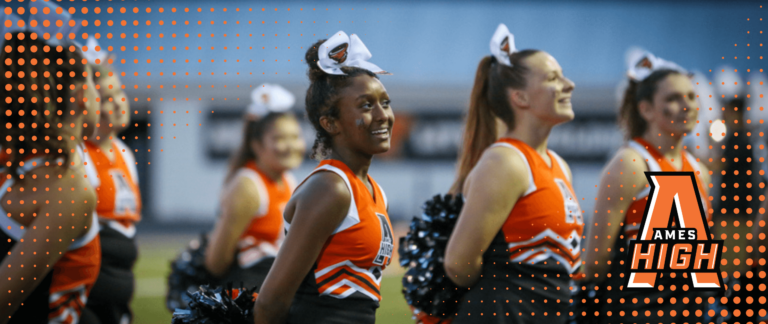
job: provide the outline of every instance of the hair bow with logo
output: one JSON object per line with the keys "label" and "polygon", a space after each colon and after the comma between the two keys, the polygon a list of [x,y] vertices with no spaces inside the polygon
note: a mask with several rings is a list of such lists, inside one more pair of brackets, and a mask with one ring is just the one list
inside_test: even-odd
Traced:
{"label": "hair bow with logo", "polygon": [[684,74],[689,74],[686,70],[677,64],[657,57],[648,51],[638,48],[631,48],[626,55],[628,67],[627,75],[633,80],[640,82],[649,76],[655,71],[663,69],[668,69],[678,71]]}
{"label": "hair bow with logo", "polygon": [[509,57],[510,54],[517,52],[514,41],[514,36],[510,32],[505,24],[501,23],[497,28],[490,42],[490,47],[492,55],[496,58],[497,61],[507,66],[512,66]]}
{"label": "hair bow with logo", "polygon": [[320,69],[329,74],[340,75],[346,74],[340,69],[343,67],[356,67],[368,70],[377,74],[390,74],[372,63],[367,61],[373,56],[357,35],[353,34],[349,37],[344,31],[340,31],[320,45],[318,52],[318,65]]}
{"label": "hair bow with logo", "polygon": [[262,84],[252,91],[251,96],[252,102],[247,109],[247,114],[249,117],[258,119],[272,112],[276,113],[280,113],[288,111],[292,108],[295,102],[295,97],[287,90],[281,86],[276,84]]}
{"label": "hair bow with logo", "polygon": [[5,34],[24,31],[34,32],[48,44],[53,46],[62,45],[66,42],[69,34],[77,32],[82,24],[73,19],[68,11],[51,2],[35,1],[29,4],[30,14],[29,21],[26,25],[20,17],[12,13],[10,14],[0,13],[0,19],[2,22],[0,29],[0,33],[5,39]]}

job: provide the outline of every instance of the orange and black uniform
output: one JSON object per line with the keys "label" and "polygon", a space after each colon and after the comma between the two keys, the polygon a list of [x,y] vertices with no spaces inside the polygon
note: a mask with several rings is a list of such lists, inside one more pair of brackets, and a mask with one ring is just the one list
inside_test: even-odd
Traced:
{"label": "orange and black uniform", "polygon": [[[374,193],[370,193],[365,184],[343,163],[337,160],[323,160],[311,175],[320,172],[333,172],[344,180],[352,196],[347,214],[331,236],[326,241],[314,265],[301,284],[289,312],[288,323],[374,323],[376,310],[381,299],[380,288],[383,270],[391,261],[393,245],[393,234],[387,211],[387,200],[383,191],[372,178],[367,176]],[[286,221],[285,228],[290,232],[290,225]]]}
{"label": "orange and black uniform", "polygon": [[295,179],[290,172],[284,172],[281,176],[281,183],[275,181],[262,172],[253,161],[249,161],[237,172],[236,176],[250,179],[256,187],[259,197],[259,207],[248,226],[238,240],[236,260],[237,264],[232,266],[229,273],[223,281],[238,285],[242,283],[247,287],[260,287],[269,271],[284,237],[283,218],[283,211],[296,185]]}
{"label": "orange and black uniform", "polygon": [[571,185],[564,161],[552,151],[548,151],[551,166],[531,147],[523,142],[514,139],[502,138],[491,147],[503,147],[513,150],[523,158],[529,183],[527,190],[517,201],[488,250],[483,255],[482,277],[464,296],[460,302],[454,324],[465,323],[565,323],[568,315],[571,276],[581,265],[581,240],[583,228],[582,212]]}
{"label": "orange and black uniform", "polygon": [[[687,274],[671,277],[669,273],[662,273],[657,280],[657,287],[663,286],[664,290],[623,290],[623,285],[627,271],[625,265],[626,251],[630,241],[636,238],[647,203],[651,187],[645,187],[633,200],[625,214],[625,218],[621,225],[622,227],[615,245],[611,264],[610,277],[598,286],[604,291],[604,299],[600,313],[600,323],[627,323],[642,322],[665,323],[697,323],[703,320],[701,314],[696,315],[697,309],[705,313],[708,295],[699,291],[684,290],[682,286],[686,283],[691,287]],[[687,152],[682,152],[682,169],[677,169],[652,145],[640,138],[635,138],[628,143],[628,147],[639,153],[645,161],[649,171],[685,171],[694,172],[703,205],[707,211],[707,219],[711,221],[711,203],[706,199],[708,191],[700,177],[700,169],[697,160]],[[695,302],[696,297],[702,297],[703,301]],[[670,288],[674,285],[675,289]]]}
{"label": "orange and black uniform", "polygon": [[[74,324],[79,322],[92,288],[99,272],[100,262],[100,242],[98,238],[99,228],[95,216],[85,234],[73,242],[33,292],[23,301],[23,305],[12,315],[9,323],[30,324]],[[0,252],[3,257],[10,253],[15,244],[22,238],[27,229],[12,217],[0,207]],[[37,167],[60,162],[47,160],[42,156],[28,158],[22,167],[16,170],[20,174],[24,174]],[[14,179],[9,177],[7,168],[0,168],[0,199],[14,183]],[[1,155],[0,160],[5,160]]]}
{"label": "orange and black uniform", "polygon": [[111,142],[112,160],[95,144],[86,141],[85,148],[86,154],[85,164],[87,173],[96,179],[95,189],[97,194],[96,215],[101,226],[100,233],[102,262],[99,277],[93,288],[82,322],[84,324],[122,324],[131,322],[132,314],[129,306],[134,292],[134,276],[132,269],[139,254],[135,240],[136,224],[141,218],[141,203],[135,161],[131,150],[121,141],[116,139]]}

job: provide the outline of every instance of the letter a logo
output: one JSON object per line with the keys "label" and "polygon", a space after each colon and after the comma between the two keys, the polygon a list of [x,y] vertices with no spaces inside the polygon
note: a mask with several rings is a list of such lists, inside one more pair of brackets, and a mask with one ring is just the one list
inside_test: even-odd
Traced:
{"label": "letter a logo", "polygon": [[719,270],[723,241],[712,239],[707,221],[704,205],[693,172],[645,172],[651,187],[649,198],[640,227],[637,239],[631,242],[628,248],[626,264],[628,268],[625,278],[624,287],[628,289],[647,289],[656,287],[656,280],[660,272],[688,273],[694,290],[724,290],[723,280]]}

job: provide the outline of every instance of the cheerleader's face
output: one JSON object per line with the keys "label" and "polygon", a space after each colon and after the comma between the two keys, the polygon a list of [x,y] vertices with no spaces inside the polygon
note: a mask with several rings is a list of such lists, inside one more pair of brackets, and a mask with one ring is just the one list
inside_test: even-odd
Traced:
{"label": "cheerleader's face", "polygon": [[652,98],[653,102],[643,101],[639,104],[640,113],[652,127],[665,135],[674,134],[680,135],[692,131],[695,126],[698,115],[698,104],[695,91],[689,77],[681,74],[671,74],[658,83],[656,92]]}
{"label": "cheerleader's face", "polygon": [[101,97],[101,107],[99,124],[97,135],[102,137],[117,133],[127,128],[130,122],[130,111],[128,101],[119,79],[115,73],[108,71],[99,79],[99,93]]}
{"label": "cheerleader's face", "polygon": [[366,75],[359,75],[353,79],[350,85],[341,91],[338,102],[339,116],[334,122],[335,133],[335,145],[343,145],[353,150],[369,155],[383,153],[389,150],[393,124],[395,119],[388,94],[382,83],[376,78]]}
{"label": "cheerleader's face", "polygon": [[291,115],[285,115],[274,120],[263,135],[261,140],[254,140],[251,144],[260,165],[269,169],[275,172],[283,172],[298,167],[301,163],[306,150],[306,146],[301,132],[301,128],[296,118]]}
{"label": "cheerleader's face", "polygon": [[533,115],[549,124],[554,125],[572,120],[574,118],[574,114],[571,102],[571,95],[576,86],[573,82],[564,76],[563,71],[556,59],[546,52],[539,52],[525,59],[525,63],[529,69],[525,91],[527,100],[527,108]]}

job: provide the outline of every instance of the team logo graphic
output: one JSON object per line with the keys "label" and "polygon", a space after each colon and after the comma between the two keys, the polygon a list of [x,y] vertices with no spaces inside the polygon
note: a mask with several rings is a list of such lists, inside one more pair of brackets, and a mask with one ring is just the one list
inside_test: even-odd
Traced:
{"label": "team logo graphic", "polygon": [[644,57],[636,66],[637,67],[644,67],[650,69],[654,68],[652,63],[649,59],[648,57]]}
{"label": "team logo graphic", "polygon": [[382,265],[388,265],[391,260],[392,255],[393,251],[393,237],[392,230],[386,216],[377,212],[376,214],[380,222],[382,239],[381,239],[379,252],[373,262],[373,264]]}
{"label": "team logo graphic", "polygon": [[348,43],[344,43],[336,47],[328,54],[330,58],[340,64],[346,61],[347,57],[347,55]]}
{"label": "team logo graphic", "polygon": [[501,50],[502,51],[507,54],[510,54],[510,47],[509,40],[509,36],[506,36],[502,41],[500,46]]}
{"label": "team logo graphic", "polygon": [[723,280],[719,270],[723,241],[712,239],[707,222],[705,211],[693,172],[645,172],[651,187],[648,201],[636,240],[629,244],[626,263],[629,273],[625,274],[624,286],[628,289],[644,289],[656,287],[656,280],[660,272],[687,273],[692,281],[692,288],[696,290],[724,290]]}

